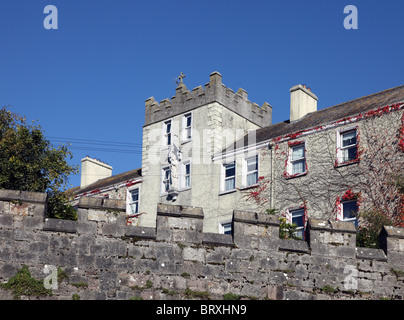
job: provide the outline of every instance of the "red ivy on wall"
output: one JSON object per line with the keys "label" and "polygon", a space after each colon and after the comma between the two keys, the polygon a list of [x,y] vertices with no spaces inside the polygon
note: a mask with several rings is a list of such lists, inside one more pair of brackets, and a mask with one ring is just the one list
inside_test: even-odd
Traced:
{"label": "red ivy on wall", "polygon": [[[356,116],[351,117],[347,117],[325,125],[298,131],[274,138],[273,141],[275,143],[285,140],[292,140],[305,133],[315,132],[320,130],[329,128],[341,124],[346,124],[359,121],[363,119],[372,117],[379,116],[393,112],[404,108],[404,103],[397,103],[390,105],[384,106],[377,109],[371,110],[363,114],[360,113]],[[403,146],[404,148],[404,141]]]}
{"label": "red ivy on wall", "polygon": [[342,196],[342,200],[347,201],[353,200],[357,200],[361,197],[361,193],[360,192],[358,193],[354,193],[351,189],[350,187],[350,189],[346,191],[344,195]]}
{"label": "red ivy on wall", "polygon": [[399,130],[399,142],[398,146],[401,152],[404,152],[404,111],[403,114],[401,118],[401,126]]}
{"label": "red ivy on wall", "polygon": [[264,196],[264,192],[267,188],[269,183],[268,179],[265,180],[263,176],[259,176],[261,177],[258,177],[258,185],[250,188],[252,189],[248,191],[246,195],[246,199],[255,201],[258,205],[264,205],[269,202],[268,198]]}
{"label": "red ivy on wall", "polygon": [[340,220],[339,217],[342,217],[342,207],[341,203],[345,201],[351,201],[356,200],[358,209],[359,209],[361,200],[361,192],[356,193],[351,190],[351,188],[349,188],[344,194],[341,198],[338,195],[337,197],[335,207],[336,205],[336,219],[337,221]]}

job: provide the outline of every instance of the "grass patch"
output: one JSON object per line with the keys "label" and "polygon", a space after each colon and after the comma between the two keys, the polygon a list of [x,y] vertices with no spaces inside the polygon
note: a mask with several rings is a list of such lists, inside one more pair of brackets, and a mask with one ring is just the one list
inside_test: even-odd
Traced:
{"label": "grass patch", "polygon": [[241,298],[243,296],[241,296],[230,292],[223,295],[223,300],[237,300]]}
{"label": "grass patch", "polygon": [[0,287],[7,290],[11,290],[13,292],[15,300],[20,300],[22,296],[33,296],[37,297],[50,296],[52,295],[52,289],[45,289],[43,284],[43,280],[38,280],[32,277],[28,269],[28,266],[24,265],[17,273],[14,277],[10,278],[7,283],[0,284]]}
{"label": "grass patch", "polygon": [[196,298],[209,299],[209,293],[205,291],[196,291],[192,290],[189,288],[187,288],[184,293],[187,298]]}

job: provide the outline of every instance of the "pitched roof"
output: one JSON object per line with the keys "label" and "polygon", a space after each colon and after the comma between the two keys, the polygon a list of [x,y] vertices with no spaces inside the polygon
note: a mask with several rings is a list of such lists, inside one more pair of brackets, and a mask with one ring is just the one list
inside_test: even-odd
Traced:
{"label": "pitched roof", "polygon": [[130,180],[142,177],[141,172],[141,168],[136,169],[125,172],[109,177],[101,179],[83,188],[77,187],[72,188],[66,191],[67,196],[72,196],[94,190],[100,189],[122,183]]}
{"label": "pitched roof", "polygon": [[[291,122],[289,120],[256,130],[256,143],[258,143],[289,134],[316,127],[337,121],[338,120],[364,113],[385,106],[390,105],[404,101],[404,85],[399,86],[366,96],[310,113],[298,120]],[[234,149],[238,146],[248,146],[248,135],[246,135],[233,144]],[[229,147],[221,151],[224,153],[232,148]]]}

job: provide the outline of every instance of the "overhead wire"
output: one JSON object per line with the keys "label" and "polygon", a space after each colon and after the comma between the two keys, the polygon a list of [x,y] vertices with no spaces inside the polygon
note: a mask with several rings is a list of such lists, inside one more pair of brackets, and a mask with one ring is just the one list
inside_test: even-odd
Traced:
{"label": "overhead wire", "polygon": [[[58,137],[54,137],[50,136],[46,138],[53,144],[58,143],[69,143],[69,149],[83,150],[92,151],[107,152],[122,153],[126,153],[141,154],[142,150],[142,144],[138,143],[119,142],[115,141],[100,140],[84,139],[78,138]],[[126,149],[115,148],[118,147],[122,147]],[[110,147],[116,147],[114,148],[108,148]]]}

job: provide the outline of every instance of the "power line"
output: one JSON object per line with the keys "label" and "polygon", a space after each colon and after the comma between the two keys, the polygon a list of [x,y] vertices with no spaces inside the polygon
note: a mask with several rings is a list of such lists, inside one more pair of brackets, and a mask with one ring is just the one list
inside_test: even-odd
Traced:
{"label": "power line", "polygon": [[121,153],[127,153],[140,154],[143,152],[140,150],[135,150],[117,149],[98,148],[92,147],[82,147],[70,146],[69,149],[83,150],[90,151],[108,152]]}
{"label": "power line", "polygon": [[[84,139],[78,138],[56,137],[46,137],[53,145],[56,143],[70,143],[69,149],[82,150],[90,151],[107,152],[119,153],[132,154],[141,154],[142,150],[142,145],[138,143],[119,142],[115,141],[100,140]],[[116,148],[108,148],[110,147],[118,147]],[[120,147],[126,148],[122,150]]]}
{"label": "power line", "polygon": [[111,141],[101,140],[83,139],[77,138],[57,137],[47,137],[50,141],[61,142],[67,142],[83,144],[103,145],[118,146],[116,145],[123,146],[140,147],[143,145],[140,143],[133,143],[123,142]]}

